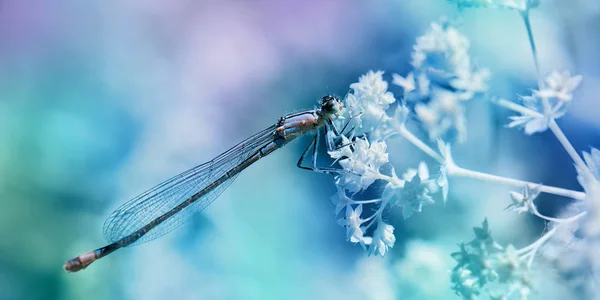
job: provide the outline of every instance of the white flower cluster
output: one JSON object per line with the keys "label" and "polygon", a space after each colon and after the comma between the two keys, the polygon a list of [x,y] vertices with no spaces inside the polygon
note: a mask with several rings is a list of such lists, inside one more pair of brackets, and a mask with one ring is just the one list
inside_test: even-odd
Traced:
{"label": "white flower cluster", "polygon": [[[409,169],[401,177],[397,176],[394,167],[390,166],[385,137],[392,135],[398,126],[403,127],[408,115],[408,108],[398,104],[393,116],[388,115],[387,111],[396,101],[392,93],[387,91],[387,84],[382,78],[383,72],[374,72],[370,71],[350,86],[353,91],[345,98],[346,114],[344,120],[351,118],[354,122],[355,132],[362,133],[362,137],[354,137],[353,134],[337,136],[330,131],[327,137],[329,145],[342,145],[328,154],[338,163],[342,170],[334,176],[338,193],[331,198],[336,207],[336,215],[345,209],[345,213],[338,222],[347,229],[347,238],[350,242],[359,244],[371,254],[383,255],[395,244],[394,227],[383,221],[383,210],[397,206],[402,207],[403,215],[406,219],[415,212],[420,212],[423,206],[433,204],[434,200],[430,195],[442,190],[447,191],[447,181],[430,178],[429,171],[425,163],[421,162],[417,169]],[[365,192],[377,182],[385,185],[383,192],[370,199],[357,199],[369,193]],[[365,216],[365,205],[374,209],[372,214]]]}
{"label": "white flower cluster", "polygon": [[339,161],[340,166],[343,167],[346,172],[336,178],[336,184],[346,189],[352,193],[356,193],[369,187],[376,180],[383,177],[380,171],[381,167],[388,163],[388,155],[386,152],[387,145],[384,141],[371,143],[366,139],[357,139],[352,148],[350,145],[343,147],[338,150],[329,152],[332,157],[342,157]]}
{"label": "white flower cluster", "polygon": [[[353,119],[357,135],[367,135],[371,141],[382,140],[393,132],[391,123],[402,124],[407,120],[408,110],[404,105],[397,105],[396,111],[392,116],[388,115],[388,110],[396,101],[392,93],[387,90],[389,84],[382,79],[383,71],[370,71],[360,77],[359,81],[350,85],[352,92],[348,94],[345,100],[345,115]],[[345,118],[340,118],[337,122],[344,122]]]}
{"label": "white flower cluster", "polygon": [[583,78],[581,75],[573,76],[567,71],[561,73],[554,71],[545,78],[545,87],[540,90],[534,90],[531,96],[522,96],[521,99],[524,106],[538,113],[538,116],[524,115],[511,117],[512,122],[506,126],[510,128],[517,127],[523,127],[526,134],[530,135],[537,132],[542,132],[548,129],[550,121],[560,118],[566,113],[568,104],[572,101],[574,91],[579,85]]}
{"label": "white flower cluster", "polygon": [[345,100],[345,104],[350,115],[356,116],[357,125],[360,129],[359,133],[370,133],[380,126],[382,122],[385,122],[387,118],[386,111],[396,100],[391,92],[387,91],[388,83],[382,79],[383,71],[376,72],[370,71],[368,73],[361,76],[358,82],[349,85],[353,92],[348,94]]}
{"label": "white flower cluster", "polygon": [[405,220],[415,212],[421,212],[423,206],[431,205],[435,202],[429,194],[430,192],[434,193],[438,191],[439,188],[436,181],[429,178],[429,171],[425,163],[422,161],[419,165],[418,170],[412,169],[407,170],[402,176],[403,180],[389,181],[383,193],[383,198],[396,199],[393,203],[403,208],[402,213]]}
{"label": "white flower cluster", "polygon": [[452,3],[456,3],[459,8],[468,7],[498,8],[513,9],[521,12],[525,12],[531,9],[536,7],[540,5],[540,0],[447,0]]}
{"label": "white flower cluster", "polygon": [[393,83],[404,89],[404,100],[408,103],[414,104],[416,114],[432,140],[443,138],[447,140],[455,139],[459,141],[464,141],[466,137],[465,102],[474,98],[474,95],[487,91],[487,84],[490,74],[488,70],[474,68],[468,53],[469,47],[469,40],[455,28],[447,24],[433,23],[425,35],[419,37],[413,47],[412,60],[413,71],[404,77],[397,74],[393,74]]}
{"label": "white flower cluster", "polygon": [[581,294],[581,299],[588,299],[597,298],[600,293],[598,278],[600,278],[600,260],[597,259],[600,252],[600,150],[592,148],[590,152],[584,152],[583,155],[586,165],[590,171],[592,176],[585,176],[582,170],[578,170],[578,179],[587,194],[584,203],[570,207],[565,214],[572,215],[584,209],[587,213],[586,217],[581,219],[577,222],[564,225],[560,224],[553,224],[558,230],[543,253],[565,277],[566,281]]}
{"label": "white flower cluster", "polygon": [[531,287],[528,268],[515,248],[511,245],[504,247],[495,242],[491,235],[487,220],[484,220],[482,227],[474,227],[475,239],[468,243],[459,245],[460,251],[450,254],[458,262],[451,272],[452,289],[464,299],[476,299],[479,294],[486,293],[493,299],[509,299],[513,294],[517,294],[524,300],[530,292]]}

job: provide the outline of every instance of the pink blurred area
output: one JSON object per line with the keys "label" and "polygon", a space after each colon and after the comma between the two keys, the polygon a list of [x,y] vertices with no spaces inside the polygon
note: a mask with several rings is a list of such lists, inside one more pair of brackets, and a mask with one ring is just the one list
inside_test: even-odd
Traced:
{"label": "pink blurred area", "polygon": [[249,82],[255,83],[268,81],[280,75],[282,70],[292,61],[315,60],[342,61],[352,53],[352,46],[361,35],[358,13],[361,7],[341,1],[179,1],[82,1],[62,0],[57,1],[26,0],[3,2],[0,12],[0,60],[15,63],[22,71],[32,64],[38,67],[46,60],[64,59],[68,57],[78,58],[93,68],[88,72],[103,72],[103,79],[115,89],[138,90],[149,98],[149,103],[165,102],[160,96],[170,95],[170,101],[207,101],[223,89],[234,89]]}
{"label": "pink blurred area", "polygon": [[[74,101],[84,104],[93,102],[106,107],[120,107],[140,122],[144,132],[131,159],[140,162],[142,169],[155,168],[158,173],[185,166],[219,152],[236,141],[272,123],[277,117],[294,109],[312,108],[297,104],[298,98],[314,100],[323,93],[283,94],[285,87],[273,87],[275,82],[301,86],[306,82],[289,82],[298,79],[294,74],[305,65],[325,62],[329,65],[344,64],[358,51],[360,41],[365,34],[360,6],[343,1],[230,1],[152,0],[144,1],[10,0],[2,3],[0,10],[0,61],[4,67],[0,71],[0,84],[33,95],[12,98],[13,102],[27,102],[34,105],[47,104],[53,106],[73,94]],[[166,156],[179,158],[181,167],[171,161],[147,165],[145,161],[161,161]],[[106,92],[107,96],[95,97],[96,89]],[[313,84],[319,80],[312,78],[299,78]],[[51,95],[40,89],[41,85],[47,86]],[[67,84],[54,87],[56,79]],[[198,157],[199,152],[208,155]],[[248,126],[240,128],[242,122]]]}

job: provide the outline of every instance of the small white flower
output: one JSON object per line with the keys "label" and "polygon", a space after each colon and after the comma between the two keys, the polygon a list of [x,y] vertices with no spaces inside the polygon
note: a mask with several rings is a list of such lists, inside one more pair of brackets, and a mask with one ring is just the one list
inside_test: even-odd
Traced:
{"label": "small white flower", "polygon": [[371,244],[373,238],[364,235],[364,228],[360,226],[366,221],[360,218],[363,210],[362,205],[358,205],[356,209],[354,209],[350,206],[346,206],[346,215],[345,219],[341,219],[337,222],[341,225],[347,227],[347,238],[349,242],[355,243],[359,243],[363,246]]}
{"label": "small white flower", "polygon": [[559,103],[555,100],[551,102],[549,101],[550,106],[550,111],[546,112],[543,106],[543,102],[541,98],[539,98],[539,93],[534,92],[532,96],[521,96],[520,99],[526,107],[540,113],[540,117],[533,117],[528,115],[514,116],[508,117],[513,121],[505,126],[509,128],[519,127],[523,127],[526,134],[529,135],[547,130],[551,121],[561,118],[566,113],[566,109],[564,105]]}
{"label": "small white flower", "polygon": [[540,113],[540,117],[533,117],[528,115],[514,116],[509,118],[513,121],[506,126],[510,128],[517,127],[523,127],[526,134],[530,135],[537,132],[542,132],[548,129],[550,122],[560,118],[565,115],[567,110],[566,106],[573,98],[572,92],[576,89],[582,80],[582,76],[578,75],[572,77],[568,71],[561,73],[554,71],[545,78],[546,87],[540,91],[534,90],[531,96],[525,96],[519,97],[526,107]]}
{"label": "small white flower", "polygon": [[[450,48],[448,35],[446,31],[441,24],[433,22],[431,25],[429,30],[423,35],[417,38],[415,45],[413,46],[414,52],[420,52],[425,54],[435,52],[442,52],[447,50]],[[418,64],[419,65],[412,65],[416,68],[418,68],[422,65]],[[458,44],[455,42],[451,44]]]}
{"label": "small white flower", "polygon": [[596,180],[600,180],[600,150],[593,148],[592,147],[589,153],[584,151],[583,154],[584,159],[588,168]]}
{"label": "small white flower", "polygon": [[411,55],[412,60],[411,61],[411,65],[416,68],[419,68],[424,62],[427,58],[427,54],[419,49],[417,49],[415,48]]}
{"label": "small white flower", "polygon": [[336,177],[336,183],[345,188],[350,192],[355,193],[365,189],[370,186],[373,182],[381,177],[380,169],[384,164],[388,163],[388,155],[386,152],[387,146],[384,141],[371,143],[366,139],[357,139],[354,143],[352,153],[345,158],[339,160],[339,163],[345,171]]}
{"label": "small white flower", "polygon": [[409,110],[405,105],[398,105],[394,114],[393,118],[398,124],[403,125],[407,122],[410,111]]}
{"label": "small white flower", "polygon": [[421,96],[429,94],[430,90],[430,81],[426,74],[421,72],[417,78],[418,86],[418,91]]}
{"label": "small white flower", "polygon": [[[468,38],[457,30],[456,28],[447,24],[436,23],[432,23],[430,29],[422,36],[418,37],[413,49],[413,67],[424,74],[431,72],[438,74],[444,74],[450,79],[450,83],[454,88],[474,92],[482,92],[487,89],[486,82],[489,77],[489,71],[484,69],[478,70],[472,67],[468,51],[470,44]],[[444,61],[440,62],[441,57]]]}
{"label": "small white flower", "polygon": [[354,203],[354,202],[351,198],[347,196],[345,190],[342,188],[336,185],[337,191],[337,192],[334,196],[330,197],[331,201],[336,205],[335,212],[337,216],[341,210],[346,207]]}
{"label": "small white flower", "polygon": [[[490,71],[486,69],[481,69],[476,71],[472,71],[465,72],[464,76],[461,76],[451,80],[450,83],[453,87],[457,89],[466,91],[470,93],[476,93],[485,92],[488,88],[487,83],[490,79],[491,75]],[[471,98],[473,94],[469,94],[467,98]]]}
{"label": "small white flower", "polygon": [[415,90],[416,89],[414,77],[414,75],[411,71],[406,77],[406,78],[403,77],[398,74],[393,74],[393,84],[397,85],[403,88],[404,92],[405,95]]}
{"label": "small white flower", "polygon": [[[352,151],[350,145],[350,141],[344,134],[340,135],[341,141],[341,145],[346,145],[335,150],[329,151],[328,152],[331,158],[332,158],[336,161],[345,157],[348,157],[352,155]],[[332,142],[335,137],[333,131],[328,131],[327,134],[328,134],[327,138],[331,140]]]}
{"label": "small white flower", "polygon": [[[592,174],[592,178],[585,175],[583,170],[576,166],[576,170],[578,174],[577,178],[580,184],[584,189],[587,192],[593,191],[598,185],[600,181],[600,150],[595,148],[591,148],[590,153],[583,151],[583,157],[586,165],[588,169]],[[600,197],[598,200],[600,204]]]}
{"label": "small white flower", "polygon": [[369,248],[369,255],[378,254],[383,257],[387,251],[394,246],[396,239],[393,233],[394,231],[394,227],[384,222],[380,222],[377,227],[375,231],[374,230],[373,240]]}
{"label": "small white flower", "polygon": [[387,91],[388,83],[382,79],[383,71],[374,72],[370,71],[360,77],[359,81],[350,85],[353,92],[347,95],[346,102],[347,111],[352,115],[359,116],[355,118],[358,125],[358,133],[369,133],[376,129],[387,118],[386,111],[392,103],[396,101],[392,93]]}
{"label": "small white flower", "polygon": [[417,116],[423,123],[427,128],[432,128],[436,126],[440,117],[437,112],[437,111],[431,108],[430,106],[422,104],[417,104],[415,108],[415,113],[416,111]]}
{"label": "small white flower", "polygon": [[538,118],[522,115],[524,116],[514,116],[508,117],[513,121],[505,126],[509,128],[519,127],[523,127],[524,131],[527,135],[531,135],[538,132],[542,132],[547,130],[550,122],[552,118],[545,117],[543,116]]}
{"label": "small white flower", "polygon": [[407,103],[415,102],[414,111],[428,133],[431,141],[441,137],[448,139],[457,139],[460,143],[466,139],[466,133],[465,102],[486,91],[491,72],[486,69],[480,69],[473,66],[468,52],[470,45],[469,40],[455,28],[446,23],[432,23],[428,31],[423,35],[417,38],[412,54],[414,71],[410,73],[404,78],[394,73],[394,84],[404,87],[404,98]]}
{"label": "small white flower", "polygon": [[[527,262],[512,245],[504,247],[495,242],[491,235],[488,223],[486,219],[481,227],[474,227],[475,239],[468,243],[459,244],[460,250],[451,254],[458,264],[452,269],[451,274],[452,289],[465,299],[477,299],[476,294],[487,293],[493,299],[509,299],[502,295],[509,295],[516,291],[521,295],[526,295],[531,289],[531,279],[528,272]],[[491,281],[494,285],[490,286]]]}
{"label": "small white flower", "polygon": [[463,141],[466,137],[465,114],[460,94],[443,89],[437,88],[433,90],[430,102],[427,104],[418,103],[415,107],[415,111],[417,116],[427,130],[431,140],[435,140],[446,134],[454,135],[459,141]]}
{"label": "small white flower", "polygon": [[373,142],[382,141],[387,139],[390,137],[398,134],[397,127],[400,126],[404,126],[409,116],[410,110],[403,104],[398,104],[395,109],[394,113],[391,117],[386,115],[383,119],[379,126],[378,126],[372,131],[368,135],[369,139]]}
{"label": "small white flower", "polygon": [[399,181],[399,184],[391,182],[387,184],[382,197],[384,199],[395,199],[391,202],[403,208],[402,212],[405,219],[411,216],[415,212],[421,212],[423,206],[430,205],[434,203],[433,199],[429,196],[430,188],[429,177],[429,173],[426,166],[423,162],[420,166],[419,171],[409,171],[403,175],[403,181]]}
{"label": "small white flower", "polygon": [[[577,168],[578,177],[577,178],[579,182],[586,192],[585,202],[586,206],[586,210],[588,213],[585,224],[582,226],[588,239],[593,238],[597,239],[600,238],[600,149],[592,148],[589,153],[584,151],[583,156],[586,165],[592,176],[585,175],[581,169]],[[596,263],[595,268],[600,269],[600,260]]]}
{"label": "small white flower", "polygon": [[437,180],[430,180],[430,174],[427,166],[425,162],[421,161],[417,169],[410,168],[405,171],[402,176],[402,180],[408,181],[412,179],[417,174],[421,180],[421,181],[425,182],[427,188],[430,193],[437,193],[440,186],[437,184]]}
{"label": "small white flower", "polygon": [[581,75],[571,76],[569,71],[565,71],[561,73],[554,71],[545,78],[546,88],[539,91],[535,91],[534,95],[540,98],[556,98],[561,101],[566,102],[570,102],[573,97],[572,92],[578,87],[581,82],[583,78]]}
{"label": "small white flower", "polygon": [[510,192],[510,196],[512,203],[505,209],[508,210],[515,211],[519,213],[528,212],[533,212],[536,210],[535,206],[533,202],[537,197],[540,193],[540,187],[539,185],[532,187],[527,183],[521,193],[514,192]]}

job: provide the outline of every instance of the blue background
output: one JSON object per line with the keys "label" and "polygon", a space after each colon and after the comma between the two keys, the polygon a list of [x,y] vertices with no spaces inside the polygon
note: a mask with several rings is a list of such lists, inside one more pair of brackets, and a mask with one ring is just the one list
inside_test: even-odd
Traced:
{"label": "blue background", "polygon": [[[296,162],[308,140],[298,140],[246,170],[227,191],[199,217],[159,240],[119,251],[76,274],[66,274],[61,267],[66,258],[104,245],[101,230],[103,221],[118,205],[169,177],[205,161],[273,123],[283,114],[312,108],[323,94],[346,95],[350,84],[368,70],[384,70],[390,82],[392,73],[407,74],[414,40],[443,16],[460,20],[460,29],[471,41],[473,61],[492,70],[491,95],[514,100],[536,86],[535,72],[525,30],[516,11],[484,9],[459,11],[445,1],[387,0],[365,1],[226,1],[148,0],[140,1],[8,0],[0,5],[0,299],[454,299],[447,272],[454,264],[449,254],[457,249],[456,243],[471,239],[471,228],[487,217],[497,240],[521,247],[533,242],[545,227],[537,218],[503,210],[509,203],[508,188],[466,179],[452,181],[448,205],[436,204],[404,221],[400,209],[390,212],[389,219],[396,228],[396,246],[386,258],[368,257],[360,248],[345,241],[345,230],[337,224],[329,197],[336,191],[329,176],[296,169]],[[568,113],[559,123],[578,151],[600,146],[600,59],[600,4],[595,0],[545,1],[531,15],[543,72],[566,69],[585,76]],[[517,130],[504,128],[511,113],[480,98],[467,104],[468,141],[454,148],[457,164],[472,169],[581,191],[571,160],[549,131],[529,137]],[[399,170],[417,166],[424,159],[435,174],[437,166],[404,140],[389,142],[390,159]],[[574,295],[551,272],[537,276],[542,285],[534,299],[565,299]],[[537,200],[541,212],[554,216],[569,200],[546,195]],[[390,87],[399,98],[401,89]]]}

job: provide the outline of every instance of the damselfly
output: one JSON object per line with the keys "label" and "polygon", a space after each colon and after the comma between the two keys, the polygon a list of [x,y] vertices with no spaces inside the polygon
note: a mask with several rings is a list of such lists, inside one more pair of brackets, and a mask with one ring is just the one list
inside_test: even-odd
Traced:
{"label": "damselfly", "polygon": [[[335,169],[318,168],[316,152],[318,147],[321,128],[327,132],[331,131],[337,135],[342,134],[348,124],[338,132],[334,125],[333,120],[342,113],[343,105],[339,98],[327,95],[319,101],[319,106],[314,109],[284,116],[275,124],[243,141],[210,161],[190,169],[158,185],[124,204],[113,212],[105,222],[103,229],[104,237],[110,244],[95,250],[87,252],[67,261],[63,267],[66,271],[75,272],[85,268],[93,262],[121,248],[146,242],[158,238],[179,226],[204,209],[224,191],[242,171],[255,162],[298,137],[310,133],[316,133],[314,139],[307,147],[298,162],[298,167],[328,173]],[[312,147],[312,167],[301,166],[303,161]],[[328,148],[332,149],[331,139],[326,139]]]}

